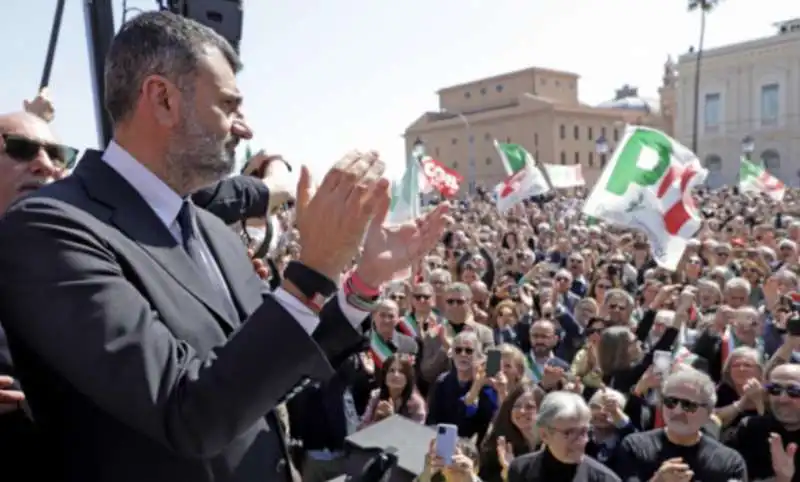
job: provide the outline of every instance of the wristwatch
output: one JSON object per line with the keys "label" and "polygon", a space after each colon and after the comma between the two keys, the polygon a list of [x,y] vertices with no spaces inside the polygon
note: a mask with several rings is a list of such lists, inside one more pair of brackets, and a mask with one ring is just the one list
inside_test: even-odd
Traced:
{"label": "wristwatch", "polygon": [[304,302],[315,311],[319,313],[327,300],[336,292],[336,285],[332,280],[297,261],[291,261],[284,270],[283,277],[294,285],[305,298]]}

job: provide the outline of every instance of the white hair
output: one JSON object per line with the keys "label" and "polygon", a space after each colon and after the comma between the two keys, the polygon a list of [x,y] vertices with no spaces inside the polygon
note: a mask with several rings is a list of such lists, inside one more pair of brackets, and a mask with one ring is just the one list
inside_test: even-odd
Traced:
{"label": "white hair", "polygon": [[700,371],[693,368],[688,367],[672,373],[663,381],[661,393],[666,395],[671,388],[677,386],[689,386],[695,389],[699,394],[701,398],[698,402],[704,404],[710,411],[716,406],[717,400],[716,385],[708,375]]}
{"label": "white hair", "polygon": [[572,420],[589,421],[591,417],[591,412],[588,405],[581,396],[572,392],[562,391],[548,393],[540,404],[536,420],[537,427],[552,427],[553,423],[559,420]]}
{"label": "white hair", "polygon": [[614,389],[605,387],[607,388],[596,391],[592,396],[589,401],[589,406],[601,404],[603,399],[604,398],[608,397],[614,400],[620,407],[624,407],[627,400],[624,394]]}
{"label": "white hair", "polygon": [[675,311],[669,310],[659,310],[656,314],[654,322],[657,324],[662,324],[668,327],[672,326],[674,321],[675,315],[676,315]]}
{"label": "white hair", "polygon": [[749,297],[752,288],[750,282],[744,278],[740,277],[735,277],[728,280],[725,284],[725,290],[737,289],[741,289],[745,290]]}

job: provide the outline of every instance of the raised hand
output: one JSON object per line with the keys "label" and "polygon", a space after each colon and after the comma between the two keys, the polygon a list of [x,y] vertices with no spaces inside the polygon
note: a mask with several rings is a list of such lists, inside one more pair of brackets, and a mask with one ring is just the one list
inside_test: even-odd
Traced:
{"label": "raised hand", "polygon": [[366,283],[373,287],[378,287],[385,282],[389,281],[398,273],[415,265],[436,246],[450,220],[446,215],[449,206],[443,204],[415,221],[388,227],[383,225],[388,214],[391,202],[388,187],[378,201],[375,216],[370,225],[364,245],[362,255],[357,268],[358,275]]}
{"label": "raised hand", "polygon": [[24,110],[29,113],[34,115],[49,123],[53,121],[54,117],[54,107],[49,95],[48,88],[44,86],[32,101],[25,100],[23,103]]}
{"label": "raised hand", "polygon": [[497,438],[497,443],[496,448],[498,460],[503,471],[506,472],[511,462],[514,458],[514,454],[513,449],[511,443],[506,441],[505,437],[501,436]]}
{"label": "raised hand", "polygon": [[296,197],[296,221],[302,245],[298,261],[333,280],[338,280],[339,275],[356,254],[370,220],[387,203],[389,182],[381,177],[386,167],[374,152],[365,154],[357,152],[351,152],[343,158],[327,173],[318,189],[313,188],[308,167],[302,166]]}
{"label": "raised hand", "polygon": [[771,433],[769,437],[769,444],[771,457],[772,467],[775,473],[777,482],[787,482],[793,479],[795,472],[795,455],[797,451],[797,444],[791,443],[784,448],[782,437],[776,433]]}

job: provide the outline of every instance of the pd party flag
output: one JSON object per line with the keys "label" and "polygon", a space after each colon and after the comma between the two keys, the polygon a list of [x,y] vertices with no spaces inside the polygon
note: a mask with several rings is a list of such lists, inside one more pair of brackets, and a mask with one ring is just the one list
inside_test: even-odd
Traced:
{"label": "pd party flag", "polygon": [[584,205],[583,213],[619,225],[639,229],[646,233],[652,246],[653,255],[658,264],[675,271],[688,242],[701,227],[701,219],[691,196],[691,189],[704,181],[708,173],[702,166],[698,158],[687,148],[660,131],[646,127],[628,126],[622,141],[614,153]]}
{"label": "pd party flag", "polygon": [[536,165],[533,156],[523,147],[517,144],[504,143],[500,143],[494,140],[494,145],[499,154],[508,175],[512,175],[523,169],[528,165]]}
{"label": "pd party flag", "polygon": [[531,197],[549,192],[550,188],[544,176],[539,168],[532,164],[530,164],[507,178],[505,182],[498,184],[495,188],[497,210],[503,214],[524,200]]}
{"label": "pd party flag", "polygon": [[742,191],[759,192],[766,194],[776,201],[782,201],[786,190],[784,183],[772,175],[764,168],[741,157],[740,165],[739,186]]}

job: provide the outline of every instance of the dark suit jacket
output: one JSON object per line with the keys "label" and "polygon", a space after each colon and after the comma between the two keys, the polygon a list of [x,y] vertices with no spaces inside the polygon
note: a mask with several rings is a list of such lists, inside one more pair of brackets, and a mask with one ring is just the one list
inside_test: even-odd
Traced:
{"label": "dark suit jacket", "polygon": [[[542,467],[546,449],[543,449],[536,452],[524,455],[516,458],[511,462],[508,472],[507,482],[548,482],[542,478]],[[594,459],[588,456],[584,456],[573,479],[574,482],[620,482],[620,478],[610,469]]]}
{"label": "dark suit jacket", "polygon": [[[260,179],[249,176],[238,176],[221,180],[214,184],[198,191],[191,196],[196,205],[209,211],[223,220],[227,225],[242,219],[263,216],[266,211],[269,200],[269,190]],[[34,471],[43,468],[31,463],[31,457],[39,451],[38,434],[32,420],[22,410],[0,414],[0,460],[4,461],[4,466],[8,474],[23,473],[35,478]],[[0,323],[0,375],[16,376],[5,333]],[[13,388],[20,389],[19,383],[15,382]]]}
{"label": "dark suit jacket", "polygon": [[214,216],[199,209],[198,224],[227,282],[240,319],[229,319],[185,253],[138,193],[94,152],[88,152],[72,176],[44,188],[13,206],[0,224],[0,318],[4,322],[18,374],[51,455],[46,461],[53,470],[52,480],[99,481],[224,481],[279,480],[287,473],[283,456],[264,449],[274,437],[264,417],[304,380],[325,380],[334,373],[328,359],[341,357],[352,346],[361,344],[362,334],[351,327],[335,300],[327,304],[312,338],[266,290],[255,274],[238,237]]}

